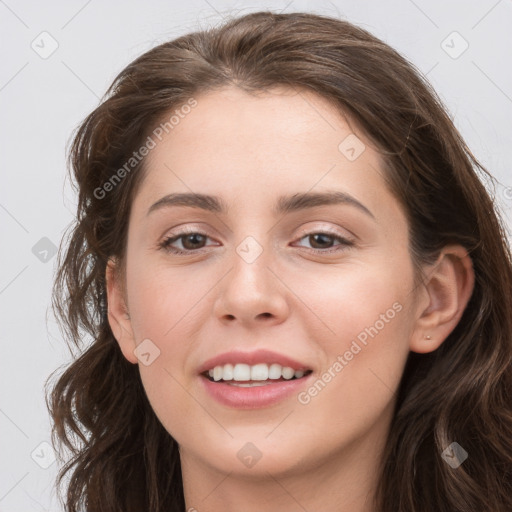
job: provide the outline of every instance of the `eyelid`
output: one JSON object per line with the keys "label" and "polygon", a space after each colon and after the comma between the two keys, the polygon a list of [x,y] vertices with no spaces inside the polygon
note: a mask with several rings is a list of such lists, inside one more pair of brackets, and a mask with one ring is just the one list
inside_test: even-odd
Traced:
{"label": "eyelid", "polygon": [[186,224],[185,226],[179,225],[165,231],[165,232],[160,238],[161,242],[167,240],[171,238],[178,238],[185,235],[190,234],[200,234],[211,239],[215,238],[219,238],[216,232],[212,228],[204,229],[196,225],[192,224]]}
{"label": "eyelid", "polygon": [[[324,233],[347,240],[352,241],[358,238],[354,234],[347,230],[348,236],[333,229],[325,226],[317,227],[311,226],[313,227],[305,227],[301,228],[298,234],[299,239],[312,234]],[[206,232],[207,231],[193,225],[187,225],[182,228],[180,228],[175,232],[168,233],[163,236],[162,239],[178,238],[187,234],[195,233],[200,234],[208,238],[213,238]]]}
{"label": "eyelid", "polygon": [[299,238],[312,234],[321,233],[332,235],[332,236],[341,238],[348,241],[354,242],[358,237],[351,232],[345,229],[347,234],[342,233],[337,230],[330,227],[324,226],[320,227],[315,226],[311,227],[301,228],[299,234]]}
{"label": "eyelid", "polygon": [[[190,234],[198,234],[208,239],[213,240],[213,237],[207,233],[207,230],[203,230],[198,228],[191,227],[180,228],[177,232],[169,232],[164,235],[158,243],[159,246],[167,242],[173,241],[174,242]],[[195,251],[188,251],[191,252],[197,252],[203,249],[199,249]]]}

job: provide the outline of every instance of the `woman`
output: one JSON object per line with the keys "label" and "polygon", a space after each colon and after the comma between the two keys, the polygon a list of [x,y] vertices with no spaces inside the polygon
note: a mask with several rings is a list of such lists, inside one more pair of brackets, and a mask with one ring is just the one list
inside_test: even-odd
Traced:
{"label": "woman", "polygon": [[119,73],[103,102],[79,127],[69,154],[79,194],[77,217],[56,278],[54,300],[70,340],[79,346],[85,333],[93,339],[53,386],[48,401],[54,423],[54,443],[73,451],[59,478],[70,473],[65,506],[71,511],[219,511],[308,510],[365,512],[512,511],[512,319],[512,259],[498,212],[479,177],[493,180],[469,151],[433,90],[401,55],[367,32],[346,22],[313,14],[260,12],[233,19],[216,29],[189,34],[148,51]]}

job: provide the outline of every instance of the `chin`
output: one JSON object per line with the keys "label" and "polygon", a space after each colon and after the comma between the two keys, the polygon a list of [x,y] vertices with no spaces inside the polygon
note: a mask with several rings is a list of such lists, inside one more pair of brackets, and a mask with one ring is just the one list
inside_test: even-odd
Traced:
{"label": "chin", "polygon": [[319,455],[317,447],[305,444],[303,439],[289,437],[285,442],[286,436],[272,438],[266,437],[271,430],[266,429],[262,434],[262,429],[248,428],[244,431],[239,429],[236,436],[211,444],[202,452],[198,452],[199,445],[193,442],[195,455],[213,469],[222,473],[243,478],[253,478],[269,479],[269,474],[276,478],[282,478],[302,472],[310,465],[314,466],[314,461],[310,460],[311,454],[315,454],[315,460]]}

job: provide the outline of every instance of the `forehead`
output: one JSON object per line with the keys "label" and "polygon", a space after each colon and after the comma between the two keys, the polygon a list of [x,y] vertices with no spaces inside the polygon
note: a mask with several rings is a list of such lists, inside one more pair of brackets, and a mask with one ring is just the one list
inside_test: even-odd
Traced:
{"label": "forehead", "polygon": [[154,147],[145,160],[146,174],[134,202],[134,209],[147,211],[154,202],[171,193],[189,193],[206,194],[224,199],[231,213],[235,215],[243,211],[271,212],[280,197],[300,193],[340,190],[363,202],[371,211],[388,210],[386,214],[397,213],[396,203],[383,178],[383,163],[380,156],[354,122],[325,99],[309,91],[282,88],[250,95],[234,86],[196,96],[194,108],[188,109]]}
{"label": "forehead", "polygon": [[[157,159],[167,150],[179,146],[184,149],[211,150],[212,158],[226,150],[235,155],[238,148],[243,149],[246,156],[249,149],[274,149],[277,156],[285,156],[287,150],[292,149],[294,154],[298,152],[313,153],[315,148],[311,143],[324,139],[327,146],[330,142],[337,151],[336,143],[341,136],[353,133],[354,122],[349,119],[324,98],[310,91],[280,87],[264,92],[247,93],[235,87],[229,87],[194,97],[197,105],[179,118],[174,115],[174,124],[164,137],[164,141],[149,155],[148,162]],[[308,143],[303,148],[297,147],[300,142]],[[270,157],[267,151],[265,158]]]}

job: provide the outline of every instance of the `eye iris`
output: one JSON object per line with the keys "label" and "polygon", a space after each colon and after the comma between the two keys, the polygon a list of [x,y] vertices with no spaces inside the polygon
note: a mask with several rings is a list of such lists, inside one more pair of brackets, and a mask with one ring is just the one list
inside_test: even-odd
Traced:
{"label": "eye iris", "polygon": [[[195,245],[197,244],[201,245],[201,243],[204,243],[205,239],[204,235],[202,235],[198,233],[193,233],[183,236],[182,239],[183,247],[187,249],[195,249],[199,248]],[[189,241],[193,241],[190,247]]]}
{"label": "eye iris", "polygon": [[[312,246],[312,247],[319,248],[326,248],[325,243],[323,246],[322,244],[322,240],[327,242],[327,247],[331,247],[333,242],[332,237],[331,235],[320,233],[315,234],[309,235],[309,240]],[[315,247],[315,244],[319,245],[317,241],[319,237],[320,239],[320,247]]]}

